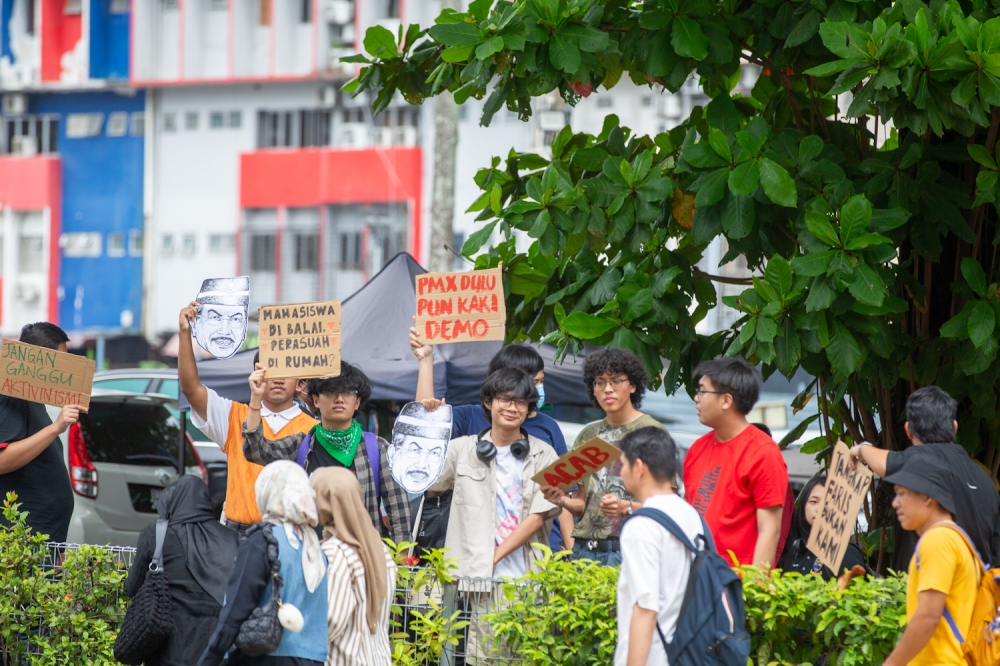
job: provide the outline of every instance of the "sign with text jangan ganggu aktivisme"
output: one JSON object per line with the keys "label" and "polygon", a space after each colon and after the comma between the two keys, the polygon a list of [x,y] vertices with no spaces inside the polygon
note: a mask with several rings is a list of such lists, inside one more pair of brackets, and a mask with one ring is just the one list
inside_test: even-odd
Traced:
{"label": "sign with text jangan ganggu aktivisme", "polygon": [[506,315],[501,266],[493,269],[450,273],[429,273],[416,276],[416,327],[425,345],[474,341],[504,340]]}
{"label": "sign with text jangan ganggu aktivisme", "polygon": [[0,343],[0,394],[29,401],[57,406],[78,405],[86,412],[89,406],[95,362],[84,357],[6,339]]}
{"label": "sign with text jangan ganggu aktivisme", "polygon": [[578,447],[573,448],[550,465],[531,478],[541,486],[547,486],[558,487],[566,490],[602,468],[618,460],[621,455],[621,450],[600,438],[591,438]]}
{"label": "sign with text jangan ganggu aktivisme", "polygon": [[831,460],[822,503],[811,529],[807,547],[821,562],[837,575],[841,573],[840,568],[864,498],[870,487],[872,476],[871,470],[860,464],[853,469],[849,460],[849,450],[843,442],[837,441]]}
{"label": "sign with text jangan ganggu aktivisme", "polygon": [[259,339],[260,363],[265,367],[265,379],[292,378],[312,378],[336,376],[340,374],[341,324],[341,301],[327,301],[284,305],[261,306],[259,312]]}

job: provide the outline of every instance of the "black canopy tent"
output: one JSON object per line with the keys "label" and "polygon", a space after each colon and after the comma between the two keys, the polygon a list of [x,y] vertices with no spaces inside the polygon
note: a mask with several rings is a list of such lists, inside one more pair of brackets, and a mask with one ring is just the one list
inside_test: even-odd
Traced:
{"label": "black canopy tent", "polygon": [[[400,253],[363,287],[342,302],[342,359],[360,367],[371,380],[373,387],[372,399],[405,402],[414,400],[419,364],[409,348],[408,333],[416,309],[415,276],[427,272],[409,254]],[[501,346],[501,342],[473,342],[441,345],[435,349],[435,394],[456,405],[478,403],[479,387],[486,376],[489,361]],[[582,378],[582,359],[567,358],[562,364],[554,364],[555,347],[541,344],[538,349],[546,364],[546,403],[567,407],[590,405]],[[245,403],[250,397],[247,378],[252,369],[254,350],[248,350],[223,360],[212,359],[200,362],[198,368],[202,383],[225,397]],[[187,401],[182,397],[182,405],[187,409]]]}

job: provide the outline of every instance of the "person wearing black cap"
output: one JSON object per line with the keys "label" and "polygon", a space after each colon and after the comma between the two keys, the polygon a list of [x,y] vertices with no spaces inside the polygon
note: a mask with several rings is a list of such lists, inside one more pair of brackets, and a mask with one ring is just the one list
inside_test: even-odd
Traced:
{"label": "person wearing black cap", "polygon": [[895,495],[892,505],[903,529],[916,532],[919,538],[909,565],[906,597],[907,627],[897,646],[885,661],[883,666],[939,666],[946,665],[963,666],[967,664],[956,630],[964,634],[971,624],[982,569],[967,537],[953,519],[956,503],[953,495],[949,471],[929,457],[917,456],[906,461],[899,470],[884,478],[884,482],[895,485]]}

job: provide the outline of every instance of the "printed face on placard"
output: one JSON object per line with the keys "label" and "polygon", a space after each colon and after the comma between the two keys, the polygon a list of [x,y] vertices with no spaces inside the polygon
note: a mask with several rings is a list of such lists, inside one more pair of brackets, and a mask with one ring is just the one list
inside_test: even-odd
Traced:
{"label": "printed face on placard", "polygon": [[392,442],[387,453],[389,463],[393,478],[409,493],[420,494],[427,490],[438,478],[443,468],[451,434],[452,418],[452,407],[444,404],[433,411],[426,410],[421,403],[414,402],[405,405],[394,425]]}
{"label": "printed face on placard", "polygon": [[199,345],[213,356],[222,359],[231,357],[240,349],[246,337],[249,305],[249,278],[245,277],[206,279],[196,299],[200,306],[199,312],[194,324],[194,335]]}

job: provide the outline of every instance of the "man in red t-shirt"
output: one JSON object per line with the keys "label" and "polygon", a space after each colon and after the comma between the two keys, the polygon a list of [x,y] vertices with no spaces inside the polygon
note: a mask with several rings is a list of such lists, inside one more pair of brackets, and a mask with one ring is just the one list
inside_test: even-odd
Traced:
{"label": "man in red t-shirt", "polygon": [[687,501],[705,517],[721,555],[729,554],[734,565],[750,564],[769,570],[777,560],[779,542],[782,536],[782,511],[788,488],[787,467],[780,451],[773,439],[747,421],[746,416],[759,398],[761,380],[757,371],[744,360],[736,358],[721,358],[703,363],[695,369],[698,385],[695,400],[700,421],[714,430],[696,441],[687,454],[684,465],[684,484]]}

